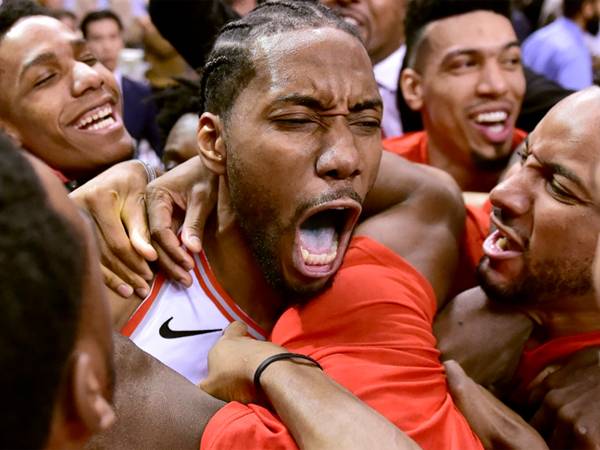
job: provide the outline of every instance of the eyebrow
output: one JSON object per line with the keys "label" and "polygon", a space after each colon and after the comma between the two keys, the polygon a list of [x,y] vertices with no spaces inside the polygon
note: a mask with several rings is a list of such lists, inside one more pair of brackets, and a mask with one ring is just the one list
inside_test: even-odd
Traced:
{"label": "eyebrow", "polygon": [[[56,53],[51,51],[47,51],[36,55],[30,59],[25,62],[22,67],[19,74],[19,78],[23,77],[27,71],[34,67],[40,65],[44,65],[56,61],[57,59]],[[86,45],[86,41],[84,39],[79,38],[73,39],[70,43],[74,50],[79,50]]]}
{"label": "eyebrow", "polygon": [[[322,103],[317,99],[311,96],[296,94],[292,94],[279,97],[275,100],[274,104],[282,103],[286,103],[303,106],[312,109],[320,111],[325,111],[329,108]],[[350,112],[358,112],[369,109],[383,109],[383,102],[379,99],[369,99],[355,104],[350,107]]]}
{"label": "eyebrow", "polygon": [[[444,56],[442,63],[444,63],[451,59],[461,55],[465,55],[469,56],[475,54],[481,53],[483,49],[477,48],[462,48],[451,51]],[[519,42],[515,40],[507,43],[499,50],[502,52],[515,47],[520,47]]]}

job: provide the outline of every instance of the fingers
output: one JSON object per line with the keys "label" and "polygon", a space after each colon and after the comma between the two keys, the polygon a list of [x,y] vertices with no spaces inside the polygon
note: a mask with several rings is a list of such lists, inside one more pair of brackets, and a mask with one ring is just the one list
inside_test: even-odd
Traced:
{"label": "fingers", "polygon": [[[156,249],[158,256],[158,262],[162,272],[169,278],[178,282],[187,287],[192,286],[192,277],[188,270],[182,267],[181,259],[175,260],[172,258],[170,253],[168,253],[164,250],[164,246],[153,240],[153,243]],[[179,241],[173,232],[167,236],[163,236],[160,241],[163,242],[174,241],[169,245],[175,245],[174,242],[178,245]],[[186,266],[189,263],[185,263]]]}
{"label": "fingers", "polygon": [[117,292],[122,296],[128,298],[132,293],[126,294],[131,291],[135,291],[138,296],[142,298],[146,297],[149,291],[149,284],[135,272],[131,270],[117,257],[110,251],[102,241],[99,245],[101,252],[101,261],[102,265],[122,282],[127,287],[123,287]]}
{"label": "fingers", "polygon": [[150,234],[147,223],[145,202],[143,193],[140,193],[139,195],[126,201],[123,210],[121,218],[127,230],[132,247],[147,261],[155,261],[158,257],[156,250],[151,246]]}
{"label": "fingers", "polygon": [[216,177],[212,177],[208,182],[198,184],[193,187],[188,198],[188,205],[182,231],[182,239],[184,244],[190,251],[198,253],[201,251],[202,239],[206,222],[215,205],[217,194]]}
{"label": "fingers", "polygon": [[199,253],[202,249],[202,244],[201,240],[204,230],[204,226],[208,217],[207,208],[201,203],[194,203],[189,205],[184,221],[181,235],[184,246],[192,252]]}
{"label": "fingers", "polygon": [[223,336],[231,338],[238,337],[243,337],[248,336],[247,326],[243,323],[239,321],[233,321],[224,331]]}
{"label": "fingers", "polygon": [[104,281],[104,284],[119,295],[124,298],[129,298],[133,293],[133,288],[110,270],[103,265],[101,265],[101,269]]}
{"label": "fingers", "polygon": [[[120,209],[115,200],[112,196],[107,196],[100,199],[93,205],[88,207],[97,228],[101,251],[106,260],[105,263],[111,270],[116,271],[111,262],[118,261],[128,269],[126,272],[120,271],[119,275],[128,277],[128,282],[132,281],[134,277],[125,275],[131,273],[137,274],[137,278],[148,280],[152,280],[153,274],[143,257],[138,254],[132,246],[121,219]],[[144,283],[138,284],[134,287],[148,286]]]}
{"label": "fingers", "polygon": [[[179,280],[187,277],[183,275],[193,268],[194,264],[193,259],[181,245],[179,240],[176,234],[177,224],[173,216],[174,210],[177,205],[174,198],[167,191],[149,186],[146,197],[148,220],[151,238],[158,255],[158,259],[161,266],[167,273],[167,275]],[[174,266],[179,266],[179,270]],[[175,275],[177,272],[179,276]]]}
{"label": "fingers", "polygon": [[459,363],[453,360],[450,360],[443,362],[446,372],[447,380],[449,388],[453,397],[456,392],[458,398],[462,396],[469,383],[474,383],[467,375],[462,368]]}
{"label": "fingers", "polygon": [[548,449],[542,437],[519,416],[489,392],[469,378],[457,362],[449,360],[443,363],[446,369],[449,389],[456,404],[486,448],[521,449],[525,448]]}

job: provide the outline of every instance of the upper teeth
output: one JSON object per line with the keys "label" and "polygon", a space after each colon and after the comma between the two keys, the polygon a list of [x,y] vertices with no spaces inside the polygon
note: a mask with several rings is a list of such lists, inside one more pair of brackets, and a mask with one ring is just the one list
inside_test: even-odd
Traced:
{"label": "upper teeth", "polygon": [[[98,110],[92,114],[88,114],[81,118],[77,125],[80,128],[84,128],[89,124],[100,119],[106,118],[112,114],[112,106],[106,106],[99,110]],[[108,119],[101,122],[96,125],[100,125],[107,121]],[[112,120],[111,123],[115,121]]]}
{"label": "upper teeth", "polygon": [[480,123],[491,123],[502,122],[507,119],[508,115],[505,111],[497,111],[491,112],[481,113],[476,116],[476,121]]}

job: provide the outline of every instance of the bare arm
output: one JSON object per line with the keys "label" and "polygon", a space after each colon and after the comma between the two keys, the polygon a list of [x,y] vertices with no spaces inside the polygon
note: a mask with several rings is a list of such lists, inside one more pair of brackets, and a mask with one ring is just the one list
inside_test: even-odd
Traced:
{"label": "bare arm", "polygon": [[511,380],[520,358],[523,347],[533,328],[533,323],[527,316],[512,309],[507,309],[489,301],[481,288],[477,287],[460,294],[447,304],[443,310],[436,316],[434,323],[434,333],[437,337],[442,360],[452,359],[458,362],[470,377],[476,382],[496,392],[502,391],[502,387]]}
{"label": "bare arm", "polygon": [[[270,364],[260,378],[261,394],[265,393],[271,404],[296,441],[300,448],[308,450],[330,448],[349,450],[370,448],[411,450],[419,448],[415,443],[390,422],[331,379],[322,371],[315,366],[302,360],[282,360]],[[236,321],[226,329],[223,336],[209,354],[209,376],[200,384],[204,390],[226,401],[257,402],[258,397],[253,384],[253,375],[259,364],[266,358],[287,350],[269,342],[263,342],[247,337],[245,325]]]}
{"label": "bare arm", "polygon": [[366,199],[365,210],[368,218],[361,223],[357,229],[356,234],[369,236],[391,249],[408,261],[427,278],[434,288],[439,303],[445,301],[458,260],[459,245],[464,226],[465,217],[464,206],[459,188],[450,176],[434,168],[409,162],[398,156],[384,151],[376,183]]}
{"label": "bare arm", "polygon": [[117,422],[109,431],[94,437],[85,448],[92,449],[129,450],[135,448],[150,450],[176,449],[181,450],[198,450],[202,433],[208,421],[223,403],[201,391],[194,385],[181,376],[141,350],[127,338],[114,333],[116,375],[115,396],[114,400],[117,414]]}

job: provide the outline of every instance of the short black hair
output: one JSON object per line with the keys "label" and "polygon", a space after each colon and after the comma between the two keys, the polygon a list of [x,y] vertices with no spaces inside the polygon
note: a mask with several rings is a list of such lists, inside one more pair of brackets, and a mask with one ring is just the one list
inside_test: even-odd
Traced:
{"label": "short black hair", "polygon": [[198,114],[202,107],[199,95],[201,82],[182,78],[175,78],[177,84],[168,87],[156,93],[153,98],[159,110],[156,120],[164,142],[175,123],[184,115],[190,113]]}
{"label": "short black hair", "polygon": [[54,10],[50,11],[50,15],[58,20],[60,20],[66,17],[72,19],[76,24],[77,20],[77,16],[71,11],[67,9],[52,9]]}
{"label": "short black hair", "polygon": [[568,18],[574,18],[582,10],[584,3],[588,3],[593,0],[563,0],[562,9],[563,15]]}
{"label": "short black hair", "polygon": [[51,15],[49,10],[30,0],[5,0],[0,3],[0,41],[8,31],[20,20],[26,17],[40,15]]}
{"label": "short black hair", "polygon": [[0,134],[0,368],[0,385],[5,386],[0,425],[0,448],[21,449],[39,449],[45,447],[56,401],[67,379],[67,368],[77,334],[82,302],[85,249],[75,228],[53,209],[31,165],[8,138]]}
{"label": "short black hair", "polygon": [[407,7],[405,19],[406,54],[404,67],[413,67],[416,59],[416,54],[421,42],[424,30],[427,25],[433,22],[450,17],[480,10],[489,11],[505,16],[510,20],[510,0],[409,0]]}
{"label": "short black hair", "polygon": [[101,10],[93,11],[85,15],[80,24],[80,29],[85,39],[88,37],[88,26],[92,23],[98,21],[107,19],[112,20],[117,24],[119,31],[123,31],[123,27],[122,22],[118,15],[114,12],[108,9]]}
{"label": "short black hair", "polygon": [[362,42],[356,28],[346,22],[331,10],[314,0],[271,0],[260,4],[251,12],[239,20],[226,24],[221,30],[202,70],[200,95],[201,103],[200,113],[207,111],[228,118],[228,113],[240,93],[255,76],[255,66],[252,54],[252,50],[259,38],[293,31],[326,27],[336,28],[346,32]]}

